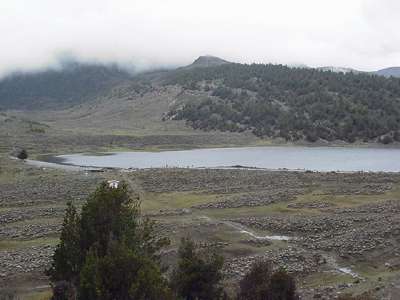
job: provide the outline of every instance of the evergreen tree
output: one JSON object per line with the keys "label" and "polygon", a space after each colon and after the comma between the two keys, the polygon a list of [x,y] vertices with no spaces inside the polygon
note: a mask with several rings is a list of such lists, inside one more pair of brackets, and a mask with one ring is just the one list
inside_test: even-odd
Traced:
{"label": "evergreen tree", "polygon": [[[63,294],[75,295],[77,299],[98,300],[120,299],[124,300],[143,299],[149,300],[170,299],[170,293],[166,282],[161,271],[158,253],[161,248],[167,244],[168,240],[156,236],[153,227],[154,223],[141,217],[139,208],[140,204],[139,199],[131,197],[126,184],[122,184],[117,188],[113,188],[103,183],[90,197],[83,207],[80,217],[72,203],[68,205],[59,244],[55,252],[52,265],[48,273],[56,291],[60,285],[69,287]],[[63,293],[57,293],[60,300]]]}
{"label": "evergreen tree", "polygon": [[206,251],[198,251],[194,242],[188,239],[182,239],[181,242],[178,253],[178,265],[172,276],[171,283],[176,295],[179,299],[190,300],[212,300],[221,299],[224,297],[223,290],[221,286],[223,258],[210,249]]}
{"label": "evergreen tree", "polygon": [[63,223],[60,238],[60,242],[57,246],[53,257],[53,261],[51,267],[47,272],[53,282],[64,280],[76,284],[79,276],[80,266],[80,219],[75,207],[71,202],[68,202],[66,212]]}

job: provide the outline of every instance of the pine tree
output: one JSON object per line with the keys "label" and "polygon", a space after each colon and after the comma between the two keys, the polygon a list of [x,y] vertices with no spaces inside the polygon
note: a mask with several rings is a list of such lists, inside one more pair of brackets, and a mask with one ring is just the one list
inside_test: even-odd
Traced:
{"label": "pine tree", "polygon": [[220,283],[222,278],[222,274],[221,270],[223,265],[223,258],[210,249],[206,249],[206,251],[200,252],[196,247],[195,243],[188,239],[182,239],[181,242],[178,253],[178,265],[173,274],[171,282],[176,295],[179,299],[192,300],[208,300],[221,299],[223,296],[223,290]]}
{"label": "pine tree", "polygon": [[53,257],[53,261],[51,266],[47,273],[53,282],[64,280],[75,284],[79,276],[80,266],[80,258],[81,254],[80,249],[80,219],[75,207],[71,202],[68,202],[66,212],[64,219],[60,238],[60,242],[57,246]]}
{"label": "pine tree", "polygon": [[154,230],[154,223],[147,219],[141,217],[139,208],[140,204],[138,197],[132,197],[126,184],[122,183],[118,188],[109,187],[106,183],[102,183],[100,187],[90,196],[79,215],[73,205],[68,203],[59,244],[56,249],[51,268],[47,271],[54,286],[54,291],[58,290],[57,297],[55,292],[53,299],[63,299],[68,295],[68,299],[101,300],[119,299],[123,300],[144,299],[149,300],[170,299],[170,292],[161,270],[158,253],[160,249],[168,243],[167,239],[158,237]]}

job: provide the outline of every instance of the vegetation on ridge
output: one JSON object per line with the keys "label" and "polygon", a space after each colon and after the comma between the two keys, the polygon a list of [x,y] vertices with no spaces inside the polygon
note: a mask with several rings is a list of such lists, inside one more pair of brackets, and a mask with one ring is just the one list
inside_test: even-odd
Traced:
{"label": "vegetation on ridge", "polygon": [[357,140],[370,141],[378,139],[385,144],[400,139],[400,79],[361,74],[325,72],[313,69],[290,68],[282,65],[245,64],[225,64],[220,66],[194,69],[182,69],[175,72],[173,76],[166,80],[166,84],[178,84],[190,90],[199,90],[209,94],[201,101],[186,102],[172,109],[169,113],[170,119],[187,120],[192,127],[207,130],[240,131],[250,130],[259,137],[281,137],[291,141],[306,139],[311,142],[321,139],[330,141],[337,140],[352,142]]}
{"label": "vegetation on ridge", "polygon": [[36,109],[40,110],[44,107],[55,107],[70,106],[81,103],[88,100],[92,100],[103,93],[109,92],[116,84],[120,84],[129,79],[131,75],[115,66],[95,65],[73,63],[64,67],[60,70],[47,70],[31,73],[18,73],[12,74],[0,80],[0,109],[21,108]]}

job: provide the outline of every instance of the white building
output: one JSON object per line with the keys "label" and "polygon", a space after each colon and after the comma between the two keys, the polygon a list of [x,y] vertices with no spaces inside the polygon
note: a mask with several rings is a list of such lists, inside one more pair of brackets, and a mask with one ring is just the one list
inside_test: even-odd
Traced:
{"label": "white building", "polygon": [[110,188],[114,188],[112,189],[118,188],[119,184],[119,181],[115,180],[108,180],[107,182]]}

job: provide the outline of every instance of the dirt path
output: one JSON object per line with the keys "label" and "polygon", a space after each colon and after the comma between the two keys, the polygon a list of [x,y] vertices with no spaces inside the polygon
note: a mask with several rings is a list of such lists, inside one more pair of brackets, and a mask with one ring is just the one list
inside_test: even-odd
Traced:
{"label": "dirt path", "polygon": [[[207,216],[202,215],[201,218],[210,222],[217,223],[221,223],[238,231],[239,233],[249,235],[249,236],[258,240],[285,241],[295,240],[297,237],[292,237],[281,235],[268,235],[262,236],[258,235],[253,231],[246,227],[240,224],[230,221],[226,221],[214,220]],[[355,272],[349,267],[340,266],[335,258],[331,255],[323,252],[319,254],[321,254],[324,258],[326,262],[327,266],[336,272],[346,274],[351,276],[354,278],[362,279],[359,274]],[[296,245],[297,248],[301,248],[300,246]]]}

